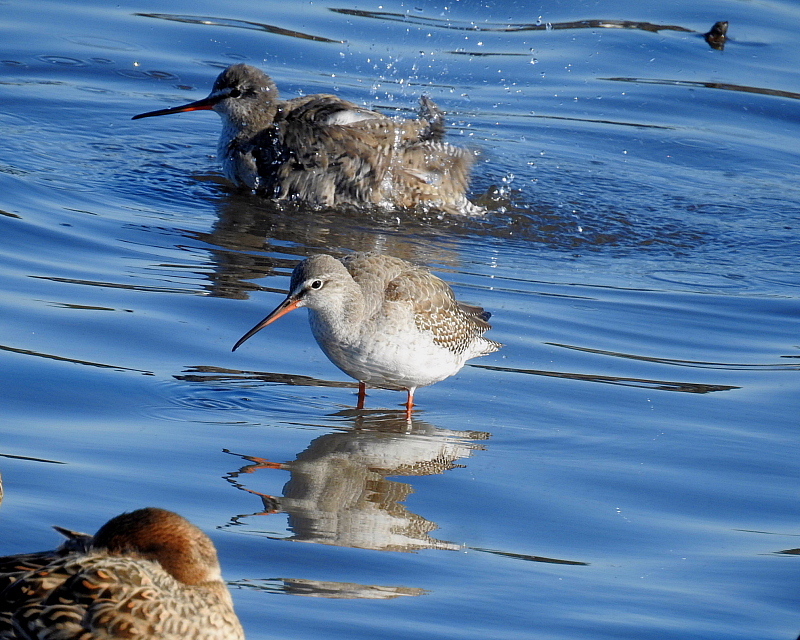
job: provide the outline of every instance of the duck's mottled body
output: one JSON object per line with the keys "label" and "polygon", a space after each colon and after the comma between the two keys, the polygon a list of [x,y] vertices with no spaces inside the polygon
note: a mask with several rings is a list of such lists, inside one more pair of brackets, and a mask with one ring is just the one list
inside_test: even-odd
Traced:
{"label": "duck's mottled body", "polygon": [[64,531],[68,541],[54,551],[0,558],[0,640],[106,640],[127,639],[152,640],[244,640],[243,630],[234,612],[230,593],[222,579],[214,545],[203,532],[177,514],[159,509],[148,508],[121,515],[111,520],[93,536]]}
{"label": "duck's mottled body", "polygon": [[235,348],[265,326],[295,308],[308,307],[312,331],[319,345],[333,363],[360,383],[359,406],[363,406],[363,397],[366,385],[408,391],[407,410],[412,410],[414,389],[438,382],[458,372],[468,359],[492,353],[503,346],[482,336],[490,327],[484,309],[458,303],[451,288],[443,281],[426,270],[394,257],[373,253],[357,253],[338,260],[328,255],[315,255],[301,262],[293,271],[288,298],[237,343]]}
{"label": "duck's mottled body", "polygon": [[197,110],[214,110],[222,117],[223,126],[218,145],[218,153],[226,178],[270,198],[298,200],[321,206],[354,205],[378,205],[396,207],[431,207],[455,213],[477,213],[482,211],[467,200],[466,195],[474,154],[444,141],[444,115],[430,99],[422,97],[419,119],[393,119],[332,95],[319,94],[282,101],[273,81],[259,69],[245,64],[235,64],[220,73],[208,98],[182,106],[140,114],[138,118]]}

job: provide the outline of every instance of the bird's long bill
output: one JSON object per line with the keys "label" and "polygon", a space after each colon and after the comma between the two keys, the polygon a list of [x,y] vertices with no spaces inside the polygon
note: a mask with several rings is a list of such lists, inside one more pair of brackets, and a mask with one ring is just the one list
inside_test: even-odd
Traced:
{"label": "bird's long bill", "polygon": [[303,305],[300,300],[288,296],[281,304],[266,317],[251,329],[243,336],[239,339],[232,349],[233,352],[247,340],[259,331],[279,318],[287,314],[291,311]]}
{"label": "bird's long bill", "polygon": [[191,111],[202,110],[212,110],[215,105],[226,96],[209,96],[200,100],[186,104],[181,106],[147,112],[133,116],[132,119],[139,119],[149,117],[158,116]]}

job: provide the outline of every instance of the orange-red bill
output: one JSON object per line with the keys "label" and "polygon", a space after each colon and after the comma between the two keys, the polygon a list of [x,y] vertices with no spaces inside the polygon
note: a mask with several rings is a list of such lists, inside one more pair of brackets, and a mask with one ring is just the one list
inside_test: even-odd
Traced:
{"label": "orange-red bill", "polygon": [[226,96],[210,96],[200,100],[180,106],[143,113],[133,116],[132,119],[139,119],[149,117],[158,116],[191,111],[202,110],[212,110],[215,105]]}
{"label": "orange-red bill", "polygon": [[239,339],[232,349],[233,352],[247,340],[259,331],[279,318],[289,313],[289,312],[302,306],[300,300],[287,297],[281,304],[266,317],[251,329],[243,336]]}

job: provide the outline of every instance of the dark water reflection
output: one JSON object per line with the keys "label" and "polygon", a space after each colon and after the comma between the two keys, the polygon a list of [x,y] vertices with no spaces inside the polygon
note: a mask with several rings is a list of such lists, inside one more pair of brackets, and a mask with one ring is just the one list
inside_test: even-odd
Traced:
{"label": "dark water reflection", "polygon": [[247,29],[259,31],[311,41],[343,44],[342,40],[334,40],[320,36],[313,35],[262,23],[224,18],[201,16],[164,14],[160,13],[137,13],[134,15],[150,18],[216,27],[223,27]]}
{"label": "dark water reflection", "polygon": [[[381,251],[414,262],[456,268],[460,262],[456,243],[477,238],[497,246],[510,239],[517,243],[543,243],[553,248],[594,251],[611,248],[626,252],[641,246],[658,246],[669,252],[689,249],[707,240],[697,231],[655,217],[644,224],[630,219],[622,212],[592,211],[562,211],[546,208],[532,208],[527,202],[513,202],[518,195],[511,193],[494,202],[492,208],[499,210],[477,219],[385,210],[335,210],[317,209],[298,204],[278,205],[247,194],[229,193],[217,200],[217,220],[210,232],[187,232],[187,238],[203,243],[216,267],[207,275],[211,282],[207,290],[211,295],[243,299],[253,290],[269,290],[251,282],[277,273],[289,274],[299,258],[322,252],[342,255],[338,247],[347,247],[348,251]],[[427,241],[447,237],[452,244],[432,245]],[[488,197],[476,201],[486,205]],[[289,252],[294,258],[281,258]]]}
{"label": "dark water reflection", "polygon": [[121,367],[108,364],[86,361],[53,354],[40,353],[30,350],[12,347],[5,345],[0,345],[0,350],[23,355],[30,356],[81,365],[106,369],[112,369],[118,371],[130,371],[147,375],[155,375],[151,371],[132,369],[125,367]]}
{"label": "dark water reflection", "polygon": [[645,22],[625,20],[611,20],[593,19],[565,22],[544,22],[540,19],[537,23],[481,23],[444,19],[430,18],[397,13],[340,8],[331,8],[330,10],[342,14],[388,21],[395,21],[416,24],[436,28],[468,31],[495,32],[542,31],[607,28],[614,29],[633,29],[656,33],[664,30],[693,33],[692,29],[674,25],[662,25]]}
{"label": "dark water reflection", "polygon": [[561,372],[500,367],[488,365],[473,364],[474,367],[498,371],[578,380],[598,383],[633,387],[663,391],[675,391],[689,393],[707,393],[719,391],[728,391],[739,387],[727,385],[718,385],[645,379]]}
{"label": "dark water reflection", "polygon": [[728,83],[688,81],[687,80],[625,77],[602,78],[602,79],[615,82],[627,82],[641,84],[650,84],[681,87],[692,87],[713,89],[765,95],[793,99],[800,99],[800,93],[763,87],[746,86]]}

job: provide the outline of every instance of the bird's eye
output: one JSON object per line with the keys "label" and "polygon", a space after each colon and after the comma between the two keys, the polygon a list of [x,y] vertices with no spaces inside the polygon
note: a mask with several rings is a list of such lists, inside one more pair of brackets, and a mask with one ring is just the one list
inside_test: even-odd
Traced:
{"label": "bird's eye", "polygon": [[229,93],[229,97],[233,98],[237,98],[241,97],[242,93],[242,91],[238,88],[232,88]]}
{"label": "bird's eye", "polygon": [[314,280],[309,285],[311,289],[317,290],[323,287],[323,282],[320,280]]}

